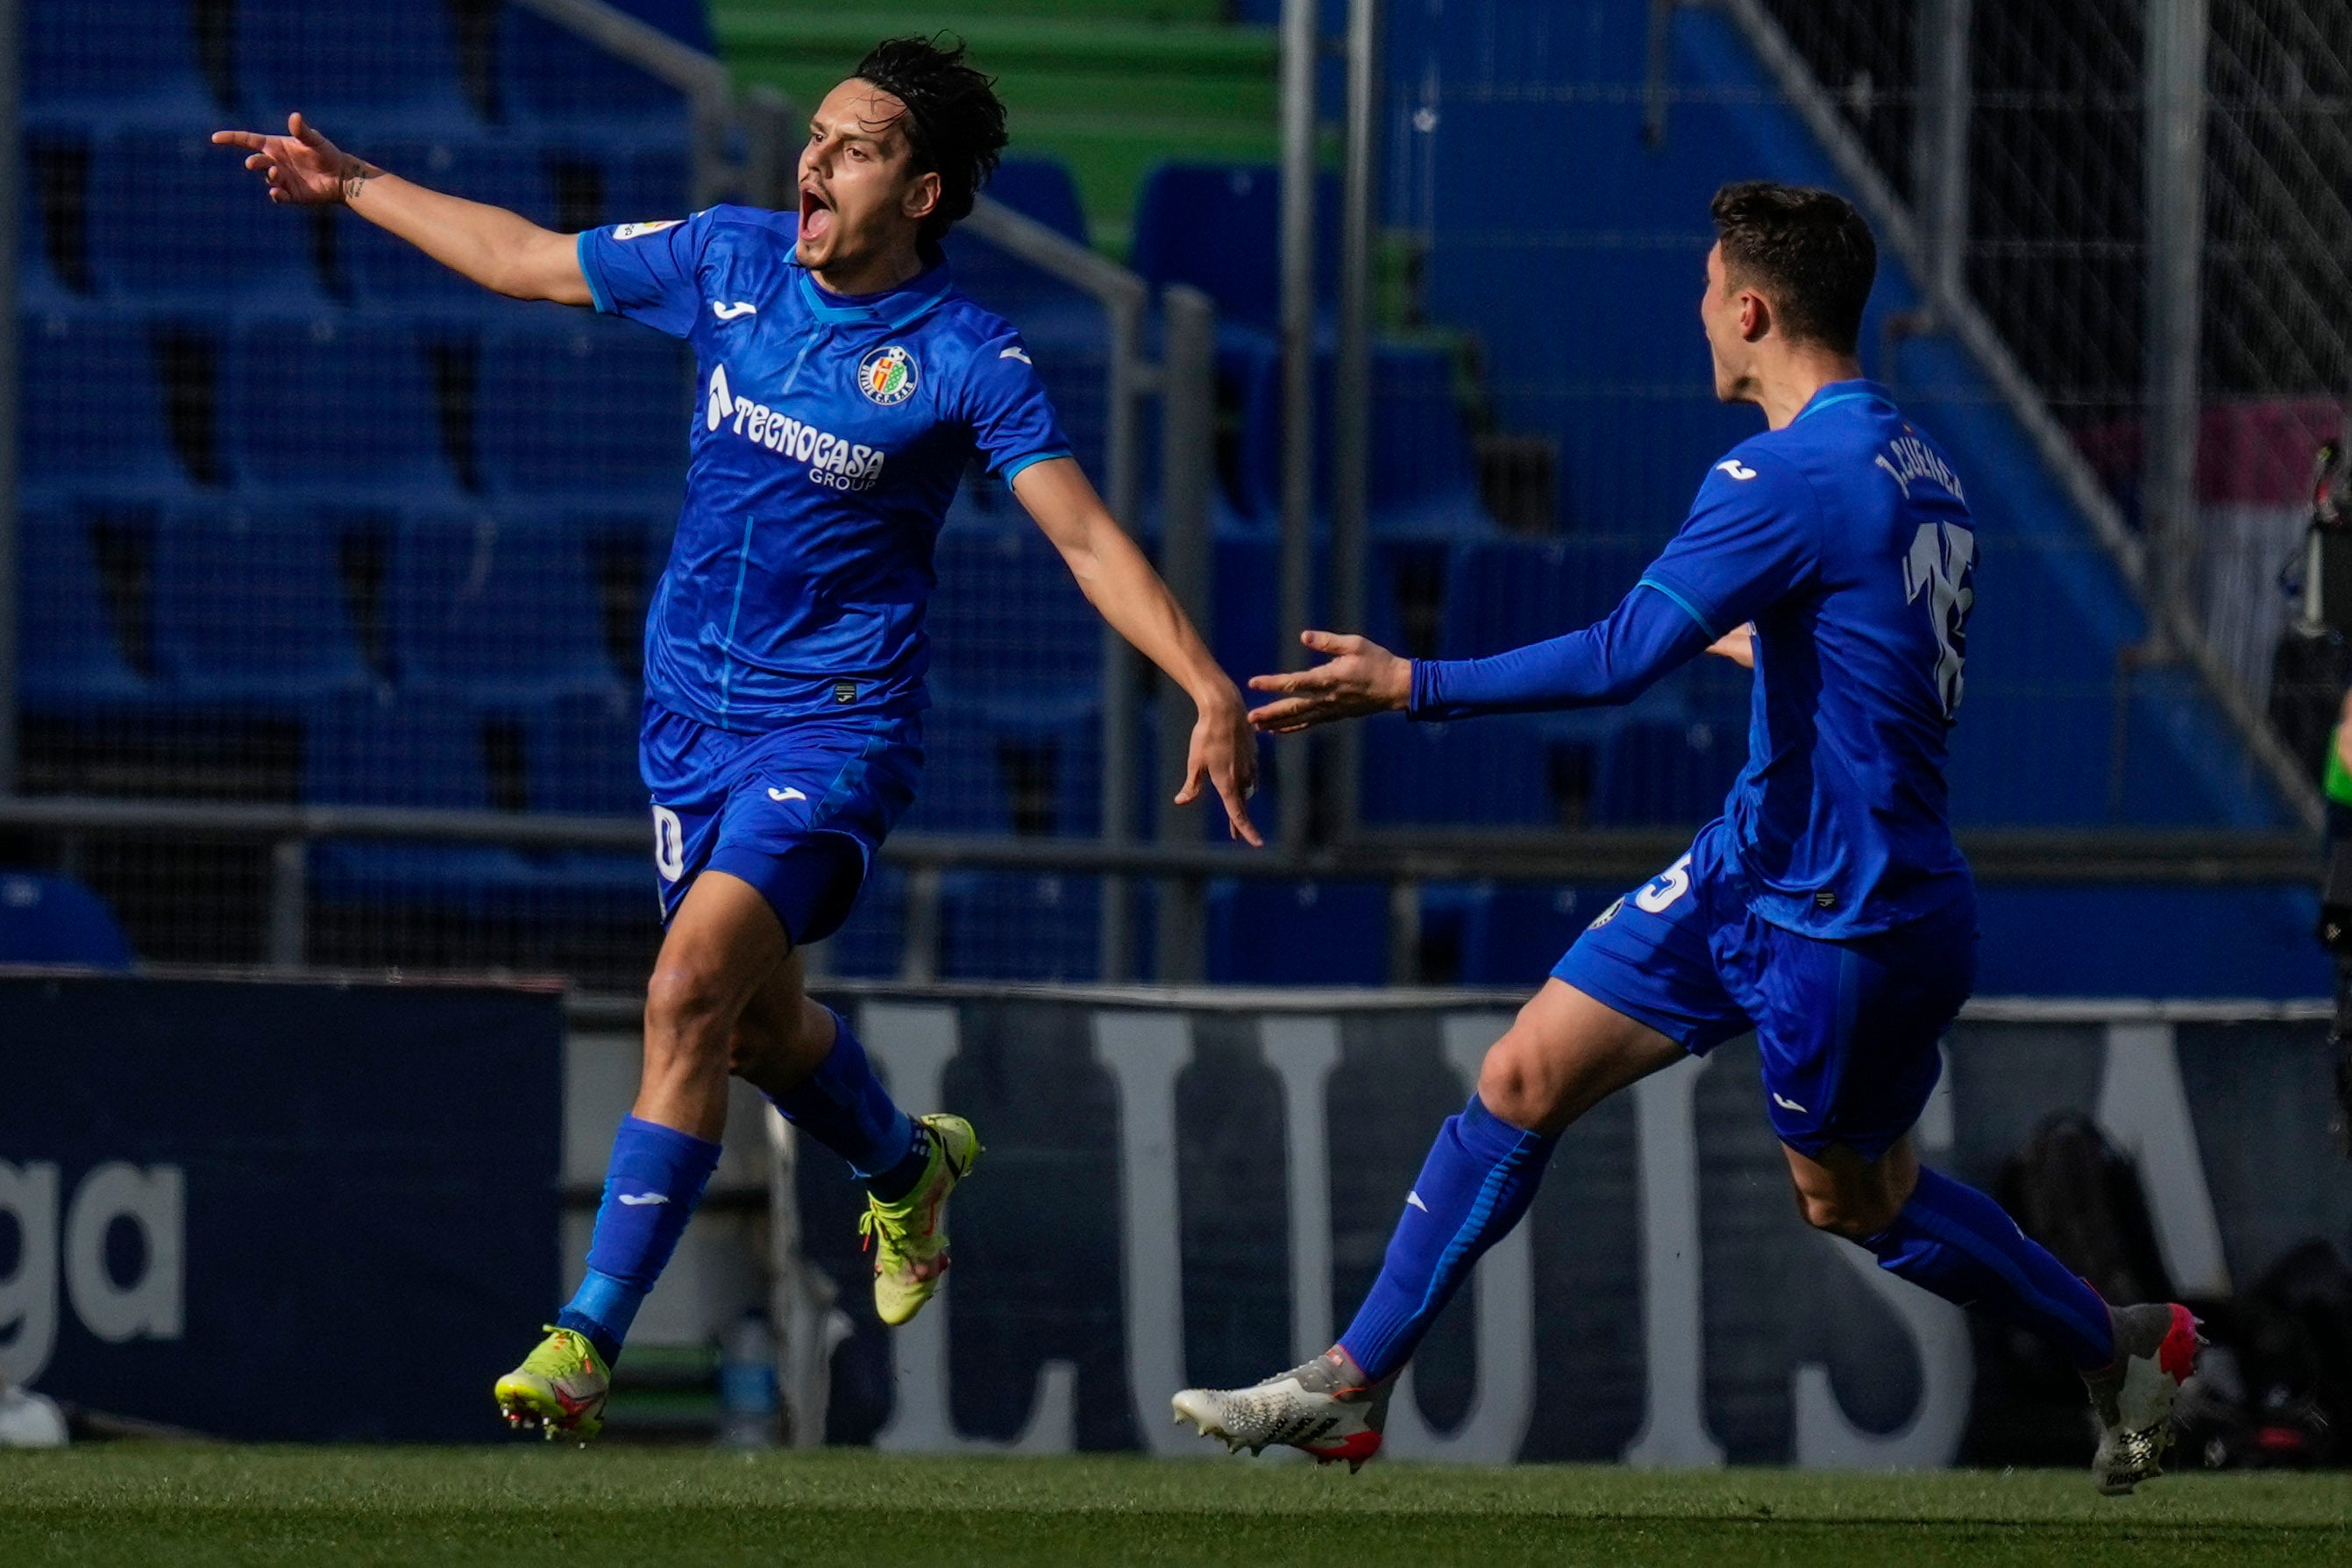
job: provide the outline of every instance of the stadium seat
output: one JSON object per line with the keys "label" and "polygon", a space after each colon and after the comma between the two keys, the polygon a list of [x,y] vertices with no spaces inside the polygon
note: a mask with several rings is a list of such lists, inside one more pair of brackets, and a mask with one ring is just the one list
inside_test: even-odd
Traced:
{"label": "stadium seat", "polygon": [[1523,987],[1538,985],[1587,926],[1626,890],[1610,885],[1557,886],[1526,883],[1492,885],[1472,909],[1465,931],[1458,978],[1461,984]]}
{"label": "stadium seat", "polygon": [[152,684],[132,664],[100,586],[100,575],[89,527],[82,517],[69,510],[29,507],[21,514],[18,541],[19,602],[21,607],[19,696],[28,709],[47,714],[142,700],[152,695]]}
{"label": "stadium seat", "polygon": [[657,220],[683,215],[694,208],[694,193],[691,163],[683,149],[659,148],[628,150],[603,162],[603,208],[600,224]]}
{"label": "stadium seat", "polygon": [[0,966],[18,965],[126,969],[135,962],[136,954],[114,915],[94,892],[68,878],[22,872],[0,872]]}
{"label": "stadium seat", "polygon": [[1076,181],[1067,164],[1058,159],[1014,157],[1003,159],[982,193],[1053,229],[1081,246],[1090,244],[1083,204]]}
{"label": "stadium seat", "polygon": [[[509,122],[570,140],[643,146],[654,141],[682,148],[688,142],[689,127],[686,96],[625,60],[518,5],[502,5],[497,38],[497,75],[500,113]],[[684,17],[672,16],[671,22],[685,26]]]}
{"label": "stadium seat", "polygon": [[1663,825],[1697,827],[1720,814],[1730,785],[1745,760],[1746,736],[1738,726],[1685,718],[1633,718],[1618,727],[1603,746],[1592,817],[1597,825]]}
{"label": "stadium seat", "polygon": [[1389,894],[1377,883],[1282,882],[1255,879],[1223,879],[1209,889],[1206,951],[1208,979],[1214,984],[1380,986],[1389,978]]}
{"label": "stadium seat", "polygon": [[235,9],[235,45],[241,97],[269,131],[282,129],[285,112],[299,108],[311,123],[346,148],[400,129],[444,133],[479,122],[461,83],[453,6],[427,0],[367,5],[326,5],[315,0],[237,0]]}
{"label": "stadium seat", "polygon": [[1449,561],[1444,626],[1439,656],[1452,658],[1480,657],[1577,631],[1606,617],[1633,588],[1657,550],[1654,541],[1622,536],[1582,536],[1546,540],[1505,539],[1463,542]]}
{"label": "stadium seat", "polygon": [[[1215,300],[1220,320],[1270,331],[1279,327],[1279,173],[1272,165],[1209,165],[1168,163],[1150,172],[1138,199],[1130,267],[1157,287],[1181,281],[1200,287]],[[1318,300],[1327,307],[1336,297],[1339,195],[1337,177],[1325,172],[1318,179]]]}
{"label": "stadium seat", "polygon": [[232,339],[226,386],[226,434],[236,472],[247,486],[315,493],[446,497],[455,490],[457,477],[446,456],[430,365],[422,340],[403,322],[323,312],[310,316],[254,318],[240,323]]}
{"label": "stadium seat", "polygon": [[558,524],[530,516],[425,511],[404,517],[394,546],[390,602],[394,657],[403,692],[434,692],[479,705],[530,704],[569,695],[604,695],[621,686],[607,656],[599,603],[578,535]]}
{"label": "stadium seat", "polygon": [[570,694],[532,708],[525,716],[527,802],[531,810],[573,815],[644,816],[648,807],[648,793],[638,768],[637,744],[642,723],[642,706],[624,692]]}
{"label": "stadium seat", "polygon": [[174,696],[196,701],[290,706],[332,696],[365,695],[374,685],[361,653],[341,569],[340,531],[333,517],[310,510],[222,504],[171,511],[158,532],[153,591],[153,630],[158,672]]}
{"label": "stadium seat", "polygon": [[[443,138],[391,141],[369,146],[367,155],[386,169],[444,193],[507,208],[547,227],[556,224],[556,206],[544,162],[535,151],[507,141],[474,141]],[[354,300],[362,304],[456,305],[496,309],[493,296],[404,241],[352,214],[337,214],[334,248],[341,278]]]}
{"label": "stadium seat", "polygon": [[111,494],[172,494],[185,489],[189,477],[175,457],[166,417],[165,400],[147,324],[135,317],[89,308],[30,312],[22,318],[18,452],[25,484],[34,491],[97,487]]}
{"label": "stadium seat", "polygon": [[[401,699],[334,703],[312,709],[306,729],[301,790],[306,804],[483,811],[491,804],[480,717],[442,701]],[[331,904],[371,904],[453,909],[478,917],[499,899],[543,881],[523,857],[507,849],[422,842],[333,840],[313,844],[309,856],[311,896]]]}
{"label": "stadium seat", "polygon": [[198,63],[194,5],[185,0],[26,0],[17,7],[23,50],[21,61],[25,114],[29,123],[106,126],[134,119],[152,123],[203,123],[220,111]]}
{"label": "stadium seat", "polygon": [[940,876],[940,974],[945,979],[1020,981],[1089,981],[1099,976],[1099,882],[1094,878],[1020,873],[950,872]]}
{"label": "stadium seat", "polygon": [[1399,716],[1385,716],[1368,722],[1362,729],[1360,820],[1372,826],[1450,825],[1548,827],[1559,825],[1561,812],[1550,776],[1549,737],[1542,719],[1525,716],[1485,717],[1467,724],[1414,724]]}
{"label": "stadium seat", "polygon": [[326,211],[289,209],[272,204],[259,178],[245,170],[236,150],[211,145],[202,131],[132,131],[110,135],[96,145],[92,157],[89,216],[93,279],[100,291],[112,296],[205,307],[252,304],[280,311],[322,307],[329,303],[314,260],[319,224],[329,221]]}
{"label": "stadium seat", "polygon": [[851,978],[887,978],[898,977],[902,967],[907,875],[893,865],[877,865],[870,873],[855,905],[842,927],[817,950],[828,975]]}
{"label": "stadium seat", "polygon": [[[1383,342],[1372,345],[1371,440],[1366,474],[1369,519],[1375,534],[1433,537],[1490,533],[1496,528],[1477,495],[1475,465],[1466,424],[1453,392],[1453,355],[1439,347]],[[1270,522],[1279,518],[1282,505],[1283,393],[1279,355],[1252,352],[1223,355],[1229,372],[1244,378],[1239,505],[1245,513]],[[1328,516],[1330,492],[1332,359],[1318,354],[1317,510]]]}
{"label": "stadium seat", "polygon": [[923,784],[906,826],[931,831],[1093,837],[1100,827],[1101,718],[1091,691],[1069,696],[972,697],[961,689],[934,686],[935,706],[924,716],[925,764]]}
{"label": "stadium seat", "polygon": [[1061,698],[1099,688],[1103,625],[1052,544],[1025,521],[998,528],[949,528],[940,533],[933,559],[939,584],[927,612],[933,678],[956,690],[982,695],[1032,691]]}
{"label": "stadium seat", "polygon": [[539,501],[572,496],[607,501],[633,494],[675,502],[684,476],[688,447],[689,383],[688,361],[675,342],[632,325],[583,319],[565,322],[543,317],[530,325],[499,329],[484,340],[475,402],[476,440],[488,488]]}

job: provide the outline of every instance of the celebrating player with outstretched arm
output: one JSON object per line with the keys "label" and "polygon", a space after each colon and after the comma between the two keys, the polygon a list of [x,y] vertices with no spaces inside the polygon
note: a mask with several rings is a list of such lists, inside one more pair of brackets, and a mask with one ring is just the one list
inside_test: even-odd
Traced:
{"label": "celebrating player with outstretched arm", "polygon": [[879,1315],[901,1324],[931,1297],[949,1261],[943,1206],[981,1150],[971,1125],[950,1114],[912,1119],[891,1102],[844,1019],[804,996],[800,949],[842,925],[884,837],[911,800],[919,770],[934,541],[965,465],[976,454],[1013,489],[1105,619],[1192,696],[1197,710],[1180,804],[1213,785],[1237,838],[1258,843],[1245,810],[1256,759],[1240,695],[1075,462],[1019,335],[954,290],[939,243],[993,170],[1005,140],[1003,106],[961,50],[905,37],[880,43],[819,105],[800,162],[797,213],[721,205],[688,217],[557,235],[509,212],[432,193],[344,153],[294,115],[284,136],[221,131],[287,204],[343,204],[487,288],[622,315],[692,342],[702,388],[677,542],[649,612],[641,765],[651,796],[666,935],[647,991],[642,1088],[616,1137],[582,1287],[540,1346],[495,1391],[511,1423],[585,1437],[599,1428],[612,1362],[717,1165],[730,1071],[762,1090],[800,1130],[840,1153],[867,1185]]}
{"label": "celebrating player with outstretched arm", "polygon": [[1713,466],[1682,529],[1607,621],[1555,640],[1478,661],[1409,662],[1360,638],[1306,633],[1323,665],[1251,683],[1275,697],[1252,716],[1276,732],[1387,710],[1431,719],[1624,702],[1709,647],[1754,668],[1750,757],[1719,817],[1671,867],[1601,914],[1486,1058],[1476,1094],[1441,1131],[1398,1221],[1380,1275],[1341,1340],[1324,1355],[1246,1390],[1183,1390],[1175,1412],[1236,1447],[1283,1444],[1358,1464],[1376,1452],[1392,1380],[1476,1259],[1524,1216],[1559,1135],[1608,1094],[1752,1029],[1759,1038],[1767,1108],[1809,1222],[1870,1249],[1888,1271],[2043,1336],[2082,1370],[2102,1427],[2094,1472],[2102,1491],[2123,1492],[2158,1471],[2169,1408],[2199,1345],[2196,1322],[2179,1305],[2109,1306],[1982,1194],[1918,1164],[1909,1134],[1940,1073],[1939,1040],[1975,983],[1977,915],[1972,878],[1948,827],[1946,737],[1960,696],[1977,539],[1959,478],[1853,357],[1876,249],[1859,214],[1834,194],[1755,182],[1719,191],[1701,310],[1719,399],[1758,404],[1769,426]]}

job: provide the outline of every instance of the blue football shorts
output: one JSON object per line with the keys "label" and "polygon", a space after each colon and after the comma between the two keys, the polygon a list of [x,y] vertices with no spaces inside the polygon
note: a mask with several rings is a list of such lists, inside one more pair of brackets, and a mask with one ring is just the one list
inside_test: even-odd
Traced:
{"label": "blue football shorts", "polygon": [[703,725],[648,701],[641,736],[640,766],[651,797],[662,920],[667,925],[698,873],[709,868],[749,882],[767,898],[796,947],[824,939],[845,920],[883,841],[913,799],[924,758],[919,716],[805,719],[761,733],[740,734]]}
{"label": "blue football shorts", "polygon": [[1810,937],[1774,925],[1753,913],[1725,823],[1719,820],[1700,831],[1689,854],[1602,912],[1554,967],[1552,976],[1699,1054],[1753,1029],[1759,1039],[1768,1115],[1780,1142],[1811,1158],[1841,1145],[1875,1160],[1913,1127],[1941,1074],[1940,1040],[1975,985],[1978,936],[1976,905],[1972,895],[1881,934],[1837,942]]}

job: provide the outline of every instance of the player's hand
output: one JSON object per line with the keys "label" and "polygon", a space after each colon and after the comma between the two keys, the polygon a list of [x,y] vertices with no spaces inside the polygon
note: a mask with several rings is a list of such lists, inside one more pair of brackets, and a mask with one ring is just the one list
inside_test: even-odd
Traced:
{"label": "player's hand", "polygon": [[1214,787],[1226,810],[1231,836],[1262,849],[1263,840],[1249,818],[1247,801],[1255,789],[1257,768],[1256,743],[1238,693],[1227,683],[1221,695],[1201,705],[1190,742],[1185,782],[1173,800],[1179,805],[1189,804],[1201,797],[1204,780]]}
{"label": "player's hand", "polygon": [[1301,641],[1307,648],[1328,656],[1326,663],[1300,672],[1254,676],[1248,684],[1253,691],[1277,695],[1279,699],[1252,710],[1248,718],[1257,728],[1272,733],[1292,733],[1323,724],[1389,711],[1403,711],[1409,705],[1412,688],[1412,664],[1360,636],[1311,630],[1301,632]]}
{"label": "player's hand", "polygon": [[288,133],[281,136],[238,131],[215,131],[210,140],[215,144],[247,149],[246,168],[264,174],[272,203],[309,207],[333,204],[349,200],[360,182],[380,172],[339,149],[307,122],[299,112],[288,117]]}
{"label": "player's hand", "polygon": [[1706,652],[1727,659],[1747,669],[1754,669],[1753,623],[1742,623],[1712,643]]}

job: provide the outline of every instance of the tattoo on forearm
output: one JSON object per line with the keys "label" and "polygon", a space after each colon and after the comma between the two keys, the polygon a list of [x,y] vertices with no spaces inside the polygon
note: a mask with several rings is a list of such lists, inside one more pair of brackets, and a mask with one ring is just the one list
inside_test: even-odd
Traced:
{"label": "tattoo on forearm", "polygon": [[341,178],[342,201],[348,204],[357,200],[365,183],[380,175],[383,172],[356,158],[347,158]]}

